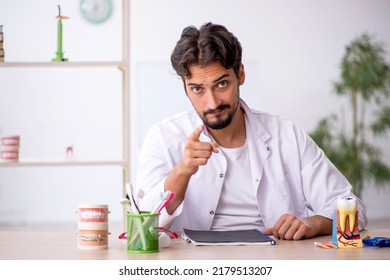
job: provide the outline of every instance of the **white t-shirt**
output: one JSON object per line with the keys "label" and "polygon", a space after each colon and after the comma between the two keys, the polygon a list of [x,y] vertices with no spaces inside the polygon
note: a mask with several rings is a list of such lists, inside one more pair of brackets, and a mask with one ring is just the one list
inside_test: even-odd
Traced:
{"label": "white t-shirt", "polygon": [[215,214],[211,229],[214,230],[226,230],[249,229],[256,228],[262,230],[265,228],[259,212],[255,191],[253,188],[248,147],[246,142],[243,147],[235,148],[227,148],[219,147],[220,151],[225,155],[227,162],[227,170],[219,201]]}

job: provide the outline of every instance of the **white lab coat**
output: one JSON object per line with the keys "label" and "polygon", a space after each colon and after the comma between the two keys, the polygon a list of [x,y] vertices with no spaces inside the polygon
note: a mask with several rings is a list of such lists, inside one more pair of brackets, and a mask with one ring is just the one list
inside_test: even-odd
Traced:
{"label": "white lab coat", "polygon": [[[353,196],[352,187],[346,179],[334,166],[314,142],[301,128],[289,121],[267,113],[252,110],[240,99],[240,106],[245,110],[246,120],[247,141],[250,157],[252,187],[257,195],[258,206],[259,212],[263,220],[265,227],[272,227],[279,217],[286,212],[303,218],[315,213],[332,219],[336,208],[336,201],[339,196]],[[140,154],[137,181],[138,195],[140,206],[145,210],[151,210],[157,205],[164,192],[164,182],[169,172],[181,159],[187,138],[202,122],[194,110],[183,113],[177,114],[151,127],[145,138]],[[226,161],[222,153],[213,153],[207,164],[200,167],[197,173],[191,177],[185,198],[173,214],[169,215],[163,210],[160,217],[160,224],[164,226],[170,226],[172,230],[181,232],[183,228],[210,230],[220,195],[227,166]],[[359,228],[363,229],[367,224],[365,207],[358,198]],[[200,141],[212,141],[211,137],[206,130],[200,135]]]}

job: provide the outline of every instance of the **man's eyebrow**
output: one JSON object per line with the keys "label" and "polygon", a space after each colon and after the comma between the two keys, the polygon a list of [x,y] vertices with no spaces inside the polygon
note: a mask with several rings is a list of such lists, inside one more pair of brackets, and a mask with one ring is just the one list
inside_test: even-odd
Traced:
{"label": "man's eyebrow", "polygon": [[186,83],[187,86],[189,86],[199,87],[203,84],[190,83]]}
{"label": "man's eyebrow", "polygon": [[[225,78],[230,76],[231,75],[227,73],[222,75],[216,79],[212,81],[214,84]],[[197,87],[202,86],[202,84],[192,83],[188,83],[185,85],[189,86],[193,86]]]}
{"label": "man's eyebrow", "polygon": [[225,74],[224,74],[218,78],[213,81],[213,83],[216,83],[225,78],[231,76],[227,73]]}

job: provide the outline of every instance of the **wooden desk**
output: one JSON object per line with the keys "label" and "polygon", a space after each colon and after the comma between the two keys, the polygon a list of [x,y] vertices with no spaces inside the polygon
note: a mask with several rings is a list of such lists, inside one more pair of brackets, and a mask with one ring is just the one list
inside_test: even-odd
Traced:
{"label": "wooden desk", "polygon": [[[196,246],[187,243],[181,239],[176,240],[170,247],[161,249],[160,253],[142,254],[128,254],[124,243],[118,239],[119,232],[112,232],[109,238],[109,248],[105,250],[93,251],[78,249],[75,231],[69,229],[61,231],[49,230],[24,230],[6,229],[0,226],[0,259],[5,260],[108,260],[232,260],[254,260],[258,259],[271,260],[329,260],[348,259],[353,260],[357,259],[370,260],[390,260],[390,248],[367,247],[355,249],[325,249],[314,246],[314,241],[326,241],[331,240],[331,236],[325,236],[312,239],[297,241],[291,241],[279,240],[276,245],[254,246]],[[378,228],[361,233],[363,237],[367,233],[371,236],[390,236],[390,228]]]}

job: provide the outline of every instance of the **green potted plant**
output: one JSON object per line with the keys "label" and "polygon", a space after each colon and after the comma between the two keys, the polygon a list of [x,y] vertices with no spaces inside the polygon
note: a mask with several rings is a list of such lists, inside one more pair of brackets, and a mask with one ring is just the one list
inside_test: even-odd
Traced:
{"label": "green potted plant", "polygon": [[335,114],[320,120],[315,129],[310,134],[314,141],[323,149],[325,153],[334,164],[347,178],[353,186],[355,194],[360,198],[365,184],[372,183],[378,187],[390,185],[390,167],[381,159],[381,150],[375,143],[377,137],[386,136],[386,132],[390,127],[390,104],[389,100],[390,90],[390,69],[385,60],[385,50],[382,43],[374,42],[372,35],[364,33],[347,45],[340,65],[341,71],[339,81],[334,82],[334,89],[336,94],[341,97],[347,98],[351,115],[343,120]]}

